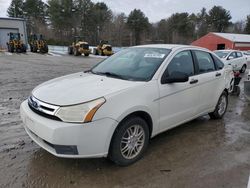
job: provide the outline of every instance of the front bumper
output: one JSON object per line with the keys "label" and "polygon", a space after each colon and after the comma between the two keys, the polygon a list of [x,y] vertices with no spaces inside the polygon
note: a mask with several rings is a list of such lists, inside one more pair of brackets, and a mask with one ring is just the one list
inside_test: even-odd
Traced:
{"label": "front bumper", "polygon": [[[72,158],[82,158],[103,157],[107,156],[112,136],[115,129],[119,122],[109,118],[105,118],[88,123],[81,124],[73,123],[67,123],[59,121],[46,118],[39,115],[32,111],[28,105],[27,99],[21,105],[20,110],[21,118],[24,123],[24,127],[27,133],[32,139],[36,143],[43,148],[54,155],[59,157]],[[58,153],[58,146],[61,147],[74,148],[71,150],[78,151],[73,154],[66,154]]]}

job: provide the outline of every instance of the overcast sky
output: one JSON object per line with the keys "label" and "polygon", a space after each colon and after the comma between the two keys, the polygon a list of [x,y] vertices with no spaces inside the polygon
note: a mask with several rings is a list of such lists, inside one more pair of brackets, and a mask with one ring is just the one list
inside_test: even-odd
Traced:
{"label": "overcast sky", "polygon": [[[250,14],[250,0],[103,0],[110,8],[113,11],[117,13],[123,12],[128,15],[130,11],[136,8],[142,10],[149,19],[150,22],[156,22],[164,18],[169,17],[172,13],[181,12],[196,13],[200,11],[203,6],[208,10],[212,8],[215,4],[216,6],[220,5],[231,12],[232,20],[234,22],[240,20],[245,20],[246,16]],[[11,0],[0,0],[0,17],[6,17],[6,10],[10,4]],[[91,0],[94,2],[97,2],[101,0]]]}

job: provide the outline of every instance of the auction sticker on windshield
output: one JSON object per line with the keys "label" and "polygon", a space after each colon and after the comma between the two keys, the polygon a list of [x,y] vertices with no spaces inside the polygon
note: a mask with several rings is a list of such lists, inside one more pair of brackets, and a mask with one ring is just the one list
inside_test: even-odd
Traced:
{"label": "auction sticker on windshield", "polygon": [[162,58],[160,59],[164,58],[165,54],[145,54],[144,57],[147,58]]}

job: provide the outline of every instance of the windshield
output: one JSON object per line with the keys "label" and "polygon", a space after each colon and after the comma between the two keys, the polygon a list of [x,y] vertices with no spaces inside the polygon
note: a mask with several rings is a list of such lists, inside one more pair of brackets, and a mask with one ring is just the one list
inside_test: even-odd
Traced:
{"label": "windshield", "polygon": [[20,34],[18,33],[10,33],[10,39],[13,40],[20,40]]}
{"label": "windshield", "polygon": [[150,48],[136,47],[134,48],[130,48],[124,49],[103,61],[96,66],[92,69],[92,73],[97,74],[103,74],[107,76],[113,76],[117,78],[129,80],[140,81],[147,81],[151,79],[159,67],[165,59],[171,50],[162,48]]}
{"label": "windshield", "polygon": [[226,58],[226,57],[229,53],[230,52],[222,51],[215,51],[214,53],[221,58]]}

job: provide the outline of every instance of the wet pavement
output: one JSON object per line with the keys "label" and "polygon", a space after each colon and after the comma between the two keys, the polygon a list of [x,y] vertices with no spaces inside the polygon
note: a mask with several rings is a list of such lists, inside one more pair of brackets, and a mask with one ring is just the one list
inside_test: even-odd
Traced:
{"label": "wet pavement", "polygon": [[0,54],[0,187],[56,187],[60,188],[67,187],[149,187],[172,187],[181,188],[185,187],[216,188],[220,187],[231,188],[247,188],[250,171],[250,103],[245,100],[243,91],[239,97],[233,96],[229,98],[230,103],[227,112],[222,120],[210,120],[208,116],[204,116],[159,135],[152,139],[144,158],[131,166],[125,167],[119,167],[105,159],[64,159],[55,157],[33,143],[24,130],[19,114],[19,107],[22,101],[26,99],[34,87],[47,80],[64,75],[85,70],[103,59],[92,57],[77,57],[44,55],[27,53],[22,55],[18,54],[8,55]]}

